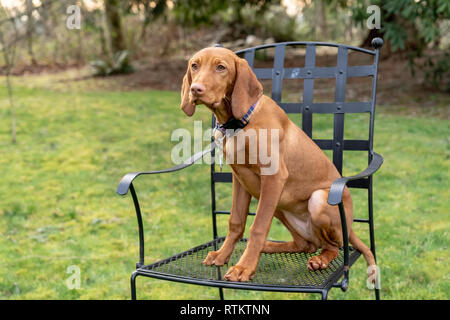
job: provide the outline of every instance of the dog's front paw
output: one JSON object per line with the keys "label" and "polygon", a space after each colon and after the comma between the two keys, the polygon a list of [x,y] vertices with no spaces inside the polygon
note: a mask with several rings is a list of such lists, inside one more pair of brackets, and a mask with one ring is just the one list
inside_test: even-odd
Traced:
{"label": "dog's front paw", "polygon": [[229,259],[229,255],[225,255],[219,250],[217,251],[213,251],[209,252],[207,256],[203,261],[202,263],[209,266],[214,265],[218,266],[222,266],[226,263],[227,263]]}
{"label": "dog's front paw", "polygon": [[310,258],[309,257],[307,268],[308,266],[308,270],[313,271],[326,269],[328,266],[328,261],[319,255],[320,256],[314,256]]}
{"label": "dog's front paw", "polygon": [[237,265],[232,267],[231,267],[225,275],[224,278],[229,281],[235,281],[246,282],[253,278],[254,275],[256,270],[251,268],[250,268],[243,266]]}

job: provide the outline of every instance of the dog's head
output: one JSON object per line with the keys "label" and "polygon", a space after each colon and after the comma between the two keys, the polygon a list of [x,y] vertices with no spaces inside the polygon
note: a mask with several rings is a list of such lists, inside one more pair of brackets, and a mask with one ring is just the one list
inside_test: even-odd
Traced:
{"label": "dog's head", "polygon": [[181,108],[189,117],[194,114],[196,105],[201,104],[205,105],[214,112],[218,108],[230,108],[229,112],[236,118],[239,119],[243,117],[251,105],[256,102],[262,92],[262,86],[251,69],[246,60],[240,58],[232,51],[224,48],[216,47],[212,47],[203,49],[195,54],[189,61],[186,73],[183,79],[183,83],[181,93]]}

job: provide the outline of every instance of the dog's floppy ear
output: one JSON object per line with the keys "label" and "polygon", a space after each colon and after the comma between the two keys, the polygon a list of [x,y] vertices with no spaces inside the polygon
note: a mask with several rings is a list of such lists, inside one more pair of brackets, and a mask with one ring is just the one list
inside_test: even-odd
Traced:
{"label": "dog's floppy ear", "polygon": [[185,75],[184,75],[182,87],[181,92],[181,108],[186,114],[189,117],[193,115],[195,111],[195,104],[192,103],[189,98],[190,88],[192,81],[190,69],[190,65],[188,63],[188,67]]}
{"label": "dog's floppy ear", "polygon": [[234,118],[241,119],[247,112],[251,105],[255,103],[262,93],[263,89],[261,84],[258,80],[245,59],[240,58],[236,58],[236,76],[233,90],[231,99],[232,111]]}

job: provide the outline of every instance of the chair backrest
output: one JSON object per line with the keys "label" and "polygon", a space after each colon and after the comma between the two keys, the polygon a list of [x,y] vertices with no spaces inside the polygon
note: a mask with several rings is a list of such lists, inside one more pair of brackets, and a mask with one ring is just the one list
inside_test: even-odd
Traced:
{"label": "chair backrest", "polygon": [[[258,79],[263,80],[268,79],[272,80],[271,97],[282,108],[289,114],[293,113],[302,114],[302,129],[308,136],[312,137],[313,123],[313,114],[334,114],[334,128],[333,139],[313,139],[322,150],[333,150],[333,163],[342,175],[343,150],[355,150],[368,151],[370,161],[373,148],[373,135],[375,104],[379,55],[379,51],[383,43],[380,38],[376,38],[371,42],[375,50],[371,50],[339,44],[319,42],[287,42],[263,45],[237,51],[236,54],[247,60]],[[370,113],[370,119],[368,140],[344,140],[344,117],[345,113]],[[372,84],[370,101],[361,101],[353,102],[346,101],[346,91],[347,79],[356,77],[372,77]],[[315,79],[335,79],[335,87],[334,102],[314,102],[314,85]],[[303,97],[302,102],[282,102],[283,79],[303,79]],[[326,67],[316,66],[316,51],[317,47],[332,47],[337,48],[336,66]],[[292,46],[296,47],[300,46],[305,48],[304,66],[298,67],[285,67],[285,53],[287,48]],[[273,66],[269,68],[255,68],[255,56],[258,50],[274,48]],[[228,213],[215,210],[215,183],[232,181],[231,172],[216,172],[213,164],[211,170],[212,195],[213,199],[213,213]],[[349,50],[369,55],[373,63],[366,65],[349,65]],[[369,184],[366,178],[351,182],[348,187],[368,188]],[[216,125],[214,116],[211,124]]]}

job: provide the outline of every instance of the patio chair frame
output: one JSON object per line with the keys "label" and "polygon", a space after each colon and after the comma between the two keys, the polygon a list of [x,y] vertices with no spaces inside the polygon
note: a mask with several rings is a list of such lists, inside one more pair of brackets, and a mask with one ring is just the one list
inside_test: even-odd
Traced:
{"label": "patio chair frame", "polygon": [[[327,299],[329,291],[334,287],[338,287],[345,291],[349,288],[349,269],[360,255],[359,251],[349,246],[345,213],[342,201],[342,195],[345,187],[368,189],[368,219],[355,218],[353,222],[368,223],[370,238],[370,248],[376,259],[373,208],[373,175],[383,163],[383,157],[373,151],[374,125],[379,55],[384,40],[375,37],[372,42],[375,51],[341,44],[319,42],[287,42],[262,45],[235,52],[246,59],[256,75],[258,79],[272,79],[271,97],[288,113],[302,114],[302,130],[312,138],[312,118],[315,113],[334,115],[334,127],[333,140],[313,139],[322,150],[333,150],[333,162],[342,176],[343,150],[368,151],[368,167],[360,173],[353,176],[339,178],[332,184],[328,199],[329,205],[337,205],[339,209],[343,233],[343,245],[340,256],[333,270],[326,274],[320,273],[318,279],[313,279],[313,275],[303,275],[314,285],[292,284],[278,284],[259,282],[235,282],[227,281],[222,278],[225,271],[223,267],[205,266],[200,273],[216,269],[209,278],[193,275],[179,266],[170,269],[171,264],[181,261],[197,265],[203,256],[211,250],[217,250],[224,238],[218,236],[217,225],[217,215],[229,214],[229,211],[216,210],[216,184],[232,182],[232,172],[218,172],[215,168],[215,163],[211,164],[211,204],[213,240],[171,257],[148,265],[144,264],[144,229],[140,206],[133,182],[138,176],[168,173],[185,169],[210,152],[214,158],[215,144],[213,140],[210,147],[194,155],[182,164],[163,170],[138,172],[126,174],[118,185],[117,193],[124,196],[129,190],[133,200],[138,223],[139,245],[139,260],[131,277],[131,298],[136,300],[136,277],[141,276],[219,288],[219,299],[224,299],[223,288],[248,290],[316,293],[320,294],[322,299]],[[349,113],[370,113],[368,140],[344,140],[344,116]],[[372,77],[371,100],[363,102],[346,102],[346,87],[347,79],[353,77]],[[314,90],[314,80],[320,78],[335,78],[335,102],[317,103],[313,102]],[[303,101],[299,103],[286,103],[281,101],[283,79],[303,79]],[[284,68],[285,49],[290,46],[304,46],[306,50],[304,68]],[[337,65],[333,67],[315,67],[317,47],[337,47]],[[254,68],[255,54],[259,49],[275,48],[273,68]],[[369,65],[348,66],[348,50],[360,52],[373,57],[373,63]],[[304,265],[305,257],[300,254],[296,256],[268,256],[265,263],[295,263]],[[380,299],[379,289],[375,287],[375,298]],[[213,115],[211,127],[215,127],[215,119]],[[245,246],[245,239],[239,243]]]}

